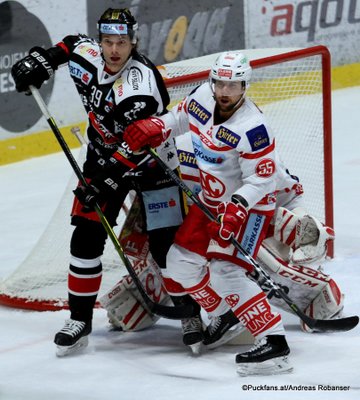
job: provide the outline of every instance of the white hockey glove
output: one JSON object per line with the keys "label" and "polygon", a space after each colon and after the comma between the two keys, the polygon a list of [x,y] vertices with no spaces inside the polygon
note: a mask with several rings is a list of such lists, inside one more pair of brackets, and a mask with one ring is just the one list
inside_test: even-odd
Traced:
{"label": "white hockey glove", "polygon": [[280,242],[289,246],[292,250],[288,260],[296,264],[307,264],[312,263],[321,259],[326,255],[328,242],[335,239],[335,235],[334,230],[321,224],[316,218],[309,215],[304,215],[303,209],[296,209],[290,211],[280,206],[276,212],[275,221],[274,238]]}
{"label": "white hockey glove", "polygon": [[295,263],[311,263],[320,260],[326,255],[328,242],[335,239],[335,233],[333,229],[322,224],[315,218],[306,214],[298,221],[295,242],[294,250],[291,257],[291,261]]}

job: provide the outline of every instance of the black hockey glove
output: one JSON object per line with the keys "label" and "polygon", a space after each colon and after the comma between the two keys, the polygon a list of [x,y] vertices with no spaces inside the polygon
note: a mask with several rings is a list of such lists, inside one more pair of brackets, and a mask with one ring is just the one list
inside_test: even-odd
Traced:
{"label": "black hockey glove", "polygon": [[98,188],[93,185],[86,185],[88,186],[79,185],[73,192],[83,206],[83,211],[86,212],[90,212],[94,210],[94,207],[96,203],[100,205],[104,202],[102,200],[101,202],[100,192]]}
{"label": "black hockey glove", "polygon": [[26,92],[26,94],[30,94],[29,89],[29,85],[32,85],[39,89],[44,81],[48,80],[54,73],[57,68],[48,50],[46,50],[40,47],[34,47],[29,51],[29,55],[24,58],[13,65],[11,72],[13,78],[18,92]]}
{"label": "black hockey glove", "polygon": [[119,186],[108,174],[104,174],[104,172],[101,172],[91,180],[90,184],[85,186],[81,184],[76,188],[73,192],[83,206],[83,212],[89,212],[93,211],[96,203],[101,207],[105,203],[107,199],[115,194]]}

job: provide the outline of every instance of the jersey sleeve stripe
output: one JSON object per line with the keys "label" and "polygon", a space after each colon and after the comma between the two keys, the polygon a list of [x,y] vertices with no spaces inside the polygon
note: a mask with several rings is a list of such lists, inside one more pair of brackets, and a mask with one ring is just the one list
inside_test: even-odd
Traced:
{"label": "jersey sleeve stripe", "polygon": [[270,153],[275,149],[275,139],[272,144],[267,147],[263,150],[259,152],[253,153],[244,153],[240,154],[240,157],[247,159],[254,159],[261,158]]}
{"label": "jersey sleeve stripe", "polygon": [[125,158],[123,155],[118,152],[115,152],[112,156],[118,161],[127,166],[130,168],[136,168],[137,166],[138,165],[134,163]]}

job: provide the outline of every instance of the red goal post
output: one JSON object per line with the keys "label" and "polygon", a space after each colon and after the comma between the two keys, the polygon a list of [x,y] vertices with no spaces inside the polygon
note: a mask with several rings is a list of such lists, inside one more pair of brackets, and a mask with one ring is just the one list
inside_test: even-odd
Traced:
{"label": "red goal post", "polygon": [[[304,186],[307,206],[309,212],[327,225],[333,227],[332,151],[331,130],[331,65],[329,50],[322,45],[306,49],[294,50],[280,49],[244,50],[250,59],[253,70],[252,78],[248,94],[264,112],[276,135],[278,148],[282,158],[292,174],[299,176]],[[38,242],[27,257],[15,271],[0,283],[0,304],[18,308],[37,310],[59,310],[67,307],[68,246],[72,231],[69,215],[73,198],[72,191],[76,184],[75,175],[68,185],[51,220]],[[166,81],[172,104],[176,104],[194,88],[208,79],[209,69],[217,54],[161,66],[167,76]],[[104,270],[101,290],[99,297],[113,287],[126,271],[110,242],[106,246],[102,261]],[[333,248],[329,247],[328,256],[333,257]],[[119,219],[125,219],[123,213]]]}

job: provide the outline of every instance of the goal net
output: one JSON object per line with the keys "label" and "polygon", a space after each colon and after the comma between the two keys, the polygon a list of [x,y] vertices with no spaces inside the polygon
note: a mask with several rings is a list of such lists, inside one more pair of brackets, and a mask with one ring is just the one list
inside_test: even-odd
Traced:
{"label": "goal net", "polygon": [[[304,187],[307,207],[310,213],[329,226],[333,226],[332,161],[331,138],[331,90],[330,75],[331,67],[329,51],[323,45],[306,49],[294,50],[279,49],[244,50],[251,61],[253,72],[248,95],[262,109],[275,133],[277,144],[281,157],[291,173],[299,177]],[[67,308],[67,279],[69,260],[69,244],[72,231],[69,214],[73,197],[72,190],[76,185],[77,179],[73,175],[49,224],[30,254],[12,274],[0,283],[0,303],[14,307],[38,310],[54,310]],[[161,66],[169,92],[172,104],[176,104],[194,88],[208,79],[209,69],[217,54],[211,55]],[[127,272],[110,240],[108,240],[103,258],[103,277],[100,296],[111,288]],[[121,211],[118,221],[118,234],[125,217],[125,212]],[[82,149],[78,160],[80,165],[85,154]],[[333,256],[333,249],[330,247],[328,255]],[[127,207],[132,202],[128,198]]]}

